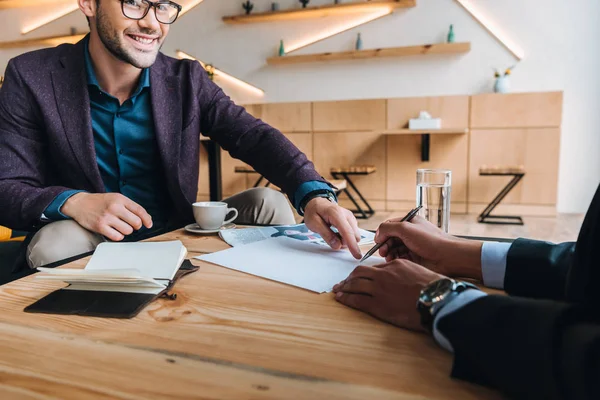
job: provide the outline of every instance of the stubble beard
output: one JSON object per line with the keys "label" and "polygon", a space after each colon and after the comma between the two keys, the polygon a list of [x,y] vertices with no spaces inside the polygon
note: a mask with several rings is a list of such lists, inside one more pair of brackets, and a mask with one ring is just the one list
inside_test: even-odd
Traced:
{"label": "stubble beard", "polygon": [[[116,58],[137,68],[143,69],[151,67],[156,60],[158,53],[162,47],[162,42],[155,51],[149,52],[141,51],[137,49],[127,50],[118,34],[104,13],[98,7],[96,18],[97,33],[105,48]],[[150,30],[141,30],[139,33],[150,35],[156,35],[161,36],[161,33]],[[129,33],[134,34],[137,32],[130,32]],[[162,40],[159,37],[158,41]]]}

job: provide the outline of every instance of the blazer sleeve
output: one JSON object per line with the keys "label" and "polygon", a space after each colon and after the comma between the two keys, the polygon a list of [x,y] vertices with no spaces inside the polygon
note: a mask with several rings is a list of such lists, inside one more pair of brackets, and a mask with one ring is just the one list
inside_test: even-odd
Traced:
{"label": "blazer sleeve", "polygon": [[40,218],[43,212],[56,196],[69,189],[65,187],[48,186],[45,172],[48,168],[47,161],[47,146],[41,113],[29,89],[21,77],[15,62],[11,60],[8,65],[4,83],[0,92],[0,210],[0,224],[14,229],[31,230],[42,224]]}
{"label": "blazer sleeve", "polygon": [[454,352],[453,377],[495,388],[515,399],[600,399],[600,321],[596,313],[580,306],[546,300],[527,299],[503,296],[485,296],[440,319],[438,329],[451,342]]}
{"label": "blazer sleeve", "polygon": [[561,300],[565,298],[567,275],[572,264],[575,251],[575,243],[570,242],[559,244],[554,244],[546,242],[526,239],[517,239],[511,246],[508,252],[504,285],[506,292],[512,295],[528,297]]}
{"label": "blazer sleeve", "polygon": [[297,188],[303,183],[311,181],[319,181],[331,186],[316,170],[312,162],[288,139],[281,132],[251,115],[243,107],[236,105],[209,77],[199,64],[194,74],[201,83],[201,126],[202,133],[219,143],[233,157],[241,160],[252,166],[255,170],[284,191],[293,202],[293,197]]}

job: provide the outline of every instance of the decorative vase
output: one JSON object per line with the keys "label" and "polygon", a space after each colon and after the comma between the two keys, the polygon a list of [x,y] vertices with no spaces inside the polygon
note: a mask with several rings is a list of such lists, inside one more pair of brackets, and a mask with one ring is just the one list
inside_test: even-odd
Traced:
{"label": "decorative vase", "polygon": [[271,11],[278,11],[280,9],[279,5],[280,4],[276,2],[272,2],[271,5]]}
{"label": "decorative vase", "polygon": [[285,49],[283,40],[280,40],[280,44],[278,54],[280,56],[284,56],[285,54]]}
{"label": "decorative vase", "polygon": [[359,33],[358,32],[355,46],[355,50],[360,51],[358,50],[362,50],[363,46],[362,38],[361,37],[361,33]]}
{"label": "decorative vase", "polygon": [[494,92],[497,93],[508,93],[510,89],[510,84],[509,77],[507,76],[499,76],[501,77],[497,77],[494,86]]}
{"label": "decorative vase", "polygon": [[455,36],[453,28],[453,25],[450,25],[449,30],[447,37],[447,42],[450,43],[454,43],[455,41]]}

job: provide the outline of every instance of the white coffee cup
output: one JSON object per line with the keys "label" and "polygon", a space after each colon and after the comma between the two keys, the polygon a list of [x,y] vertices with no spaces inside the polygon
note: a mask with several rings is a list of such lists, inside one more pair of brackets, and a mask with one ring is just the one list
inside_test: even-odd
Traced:
{"label": "white coffee cup", "polygon": [[[227,204],[223,202],[198,202],[192,204],[194,217],[199,227],[204,230],[213,230],[221,228],[222,226],[235,220],[238,216],[238,211],[234,208],[228,208]],[[235,213],[233,217],[225,221],[226,216],[231,212]]]}

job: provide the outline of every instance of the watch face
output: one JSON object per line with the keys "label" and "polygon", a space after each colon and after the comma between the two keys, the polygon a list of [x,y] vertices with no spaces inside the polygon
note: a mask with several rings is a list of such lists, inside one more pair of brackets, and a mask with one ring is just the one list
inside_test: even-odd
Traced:
{"label": "watch face", "polygon": [[431,284],[423,293],[422,298],[422,302],[432,304],[438,302],[447,294],[453,289],[454,281],[450,279],[441,279]]}

